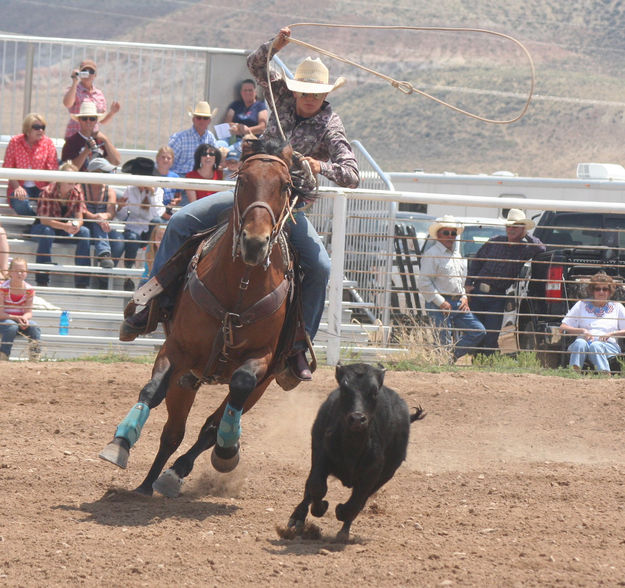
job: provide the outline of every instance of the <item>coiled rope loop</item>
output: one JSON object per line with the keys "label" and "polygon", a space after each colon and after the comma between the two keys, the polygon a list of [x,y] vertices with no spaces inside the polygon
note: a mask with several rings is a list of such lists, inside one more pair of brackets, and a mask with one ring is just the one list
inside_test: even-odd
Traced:
{"label": "coiled rope loop", "polygon": [[527,99],[519,114],[513,118],[503,120],[486,118],[458,107],[416,88],[409,81],[400,81],[341,56],[306,42],[290,37],[288,41],[307,48],[326,56],[361,69],[387,81],[395,88],[407,95],[415,93],[438,103],[454,111],[483,122],[495,124],[511,124],[521,119],[527,112],[534,92],[535,82],[535,69],[533,60],[527,48],[519,41],[510,35],[486,29],[459,27],[422,27],[400,26],[352,25],[302,22],[289,25],[291,29],[304,26],[334,28],[368,29],[387,30],[407,30],[436,32],[471,33],[485,34],[501,38],[512,42],[520,48],[527,58],[530,69],[530,86]]}

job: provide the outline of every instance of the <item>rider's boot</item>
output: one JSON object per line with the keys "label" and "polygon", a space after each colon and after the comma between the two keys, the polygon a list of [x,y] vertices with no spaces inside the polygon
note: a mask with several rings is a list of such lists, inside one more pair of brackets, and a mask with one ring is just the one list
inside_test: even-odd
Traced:
{"label": "rider's boot", "polygon": [[120,326],[119,340],[123,341],[133,341],[137,336],[146,332],[150,309],[150,307],[146,306],[140,311],[127,318],[126,317]]}
{"label": "rider's boot", "polygon": [[299,350],[292,356],[289,359],[290,366],[296,376],[301,380],[307,381],[312,380],[312,373],[306,357],[305,350]]}

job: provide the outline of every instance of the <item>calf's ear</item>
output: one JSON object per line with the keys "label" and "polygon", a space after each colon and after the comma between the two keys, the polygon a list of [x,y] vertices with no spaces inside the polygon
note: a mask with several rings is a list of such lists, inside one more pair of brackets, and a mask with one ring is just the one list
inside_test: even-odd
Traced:
{"label": "calf's ear", "polygon": [[340,384],[344,376],[344,367],[339,361],[336,365],[335,374],[336,381]]}
{"label": "calf's ear", "polygon": [[380,363],[377,364],[377,369],[375,369],[376,377],[378,381],[380,388],[383,384],[386,370],[384,366]]}

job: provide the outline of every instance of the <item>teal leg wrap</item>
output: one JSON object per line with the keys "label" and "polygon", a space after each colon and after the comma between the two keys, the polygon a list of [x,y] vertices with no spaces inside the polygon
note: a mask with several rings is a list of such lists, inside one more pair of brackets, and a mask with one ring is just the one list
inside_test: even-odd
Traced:
{"label": "teal leg wrap", "polygon": [[227,448],[232,447],[236,445],[241,435],[241,429],[240,420],[242,411],[232,408],[230,404],[227,404],[218,429],[217,436],[217,443],[220,447]]}
{"label": "teal leg wrap", "polygon": [[148,406],[144,403],[139,402],[132,408],[122,422],[118,426],[114,437],[121,437],[127,440],[130,446],[130,447],[134,446],[140,435],[143,427],[149,416],[150,410]]}

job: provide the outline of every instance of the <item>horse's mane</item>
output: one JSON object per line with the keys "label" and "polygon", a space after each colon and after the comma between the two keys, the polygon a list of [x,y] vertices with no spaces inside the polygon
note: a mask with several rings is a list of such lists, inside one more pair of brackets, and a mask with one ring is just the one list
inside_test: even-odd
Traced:
{"label": "horse's mane", "polygon": [[263,138],[259,139],[243,139],[241,162],[245,161],[249,157],[258,154],[263,154],[272,155],[280,157],[288,142],[275,138]]}

